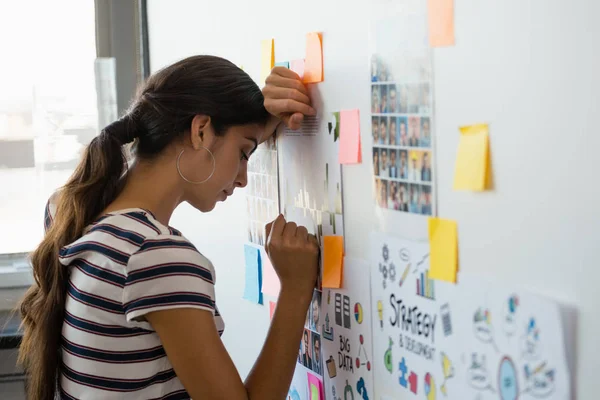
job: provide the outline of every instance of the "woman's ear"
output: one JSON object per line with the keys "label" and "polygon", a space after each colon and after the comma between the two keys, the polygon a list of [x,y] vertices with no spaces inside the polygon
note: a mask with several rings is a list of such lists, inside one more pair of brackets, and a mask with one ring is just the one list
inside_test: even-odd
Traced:
{"label": "woman's ear", "polygon": [[190,128],[190,140],[192,147],[196,150],[200,149],[203,146],[208,147],[207,141],[213,140],[209,138],[213,133],[210,127],[211,118],[208,116],[202,114],[194,115]]}

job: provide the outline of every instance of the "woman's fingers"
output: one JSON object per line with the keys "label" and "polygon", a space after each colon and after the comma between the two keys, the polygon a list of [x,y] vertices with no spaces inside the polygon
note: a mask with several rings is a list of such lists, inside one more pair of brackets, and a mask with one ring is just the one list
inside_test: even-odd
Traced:
{"label": "woman's fingers", "polygon": [[[304,85],[298,77],[287,77],[272,73],[272,74],[267,77],[266,82],[266,87],[270,87],[270,86],[294,89],[308,96],[308,91]],[[295,73],[290,71],[291,73],[295,75]]]}
{"label": "woman's fingers", "polygon": [[296,230],[296,237],[304,241],[308,241],[308,232],[306,227],[302,226],[298,226]]}
{"label": "woman's fingers", "polygon": [[283,114],[288,114],[301,113],[304,115],[316,115],[316,111],[312,107],[305,103],[296,100],[290,99],[281,99],[265,98],[265,108],[272,114],[277,116],[281,116]]}
{"label": "woman's fingers", "polygon": [[300,129],[304,116],[302,113],[295,113],[293,114],[286,114],[281,116],[281,119],[289,129],[294,130]]}
{"label": "woman's fingers", "polygon": [[263,91],[263,96],[274,99],[291,99],[310,105],[310,98],[304,93],[295,89],[286,87],[274,86],[266,86]]}

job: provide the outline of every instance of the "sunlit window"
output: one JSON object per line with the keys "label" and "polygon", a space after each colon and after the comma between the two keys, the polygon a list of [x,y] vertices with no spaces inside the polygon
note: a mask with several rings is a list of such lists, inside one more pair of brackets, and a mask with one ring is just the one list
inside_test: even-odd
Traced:
{"label": "sunlit window", "polygon": [[84,148],[97,133],[98,118],[94,63],[96,55],[94,0],[56,0],[50,1],[20,0],[0,3],[0,242],[0,253],[19,253],[32,251],[42,238],[44,207],[49,196],[66,181],[73,171]]}

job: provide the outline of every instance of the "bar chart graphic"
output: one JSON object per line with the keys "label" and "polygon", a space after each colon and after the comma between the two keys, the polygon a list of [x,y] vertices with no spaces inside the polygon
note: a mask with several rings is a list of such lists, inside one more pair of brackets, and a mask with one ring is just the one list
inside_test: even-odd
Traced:
{"label": "bar chart graphic", "polygon": [[433,300],[435,300],[434,281],[429,278],[429,269],[424,272],[420,272],[420,277],[416,281],[416,294],[423,297]]}

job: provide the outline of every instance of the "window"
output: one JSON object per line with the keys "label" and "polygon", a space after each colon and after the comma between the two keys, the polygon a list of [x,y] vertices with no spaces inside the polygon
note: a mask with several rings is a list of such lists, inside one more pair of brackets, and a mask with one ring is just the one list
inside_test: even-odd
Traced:
{"label": "window", "polygon": [[79,160],[82,151],[98,131],[98,111],[94,68],[96,56],[95,9],[94,0],[59,0],[47,1],[22,0],[0,3],[0,52],[1,56],[0,69],[0,254],[28,253],[42,240],[44,207],[49,196],[69,178]]}

